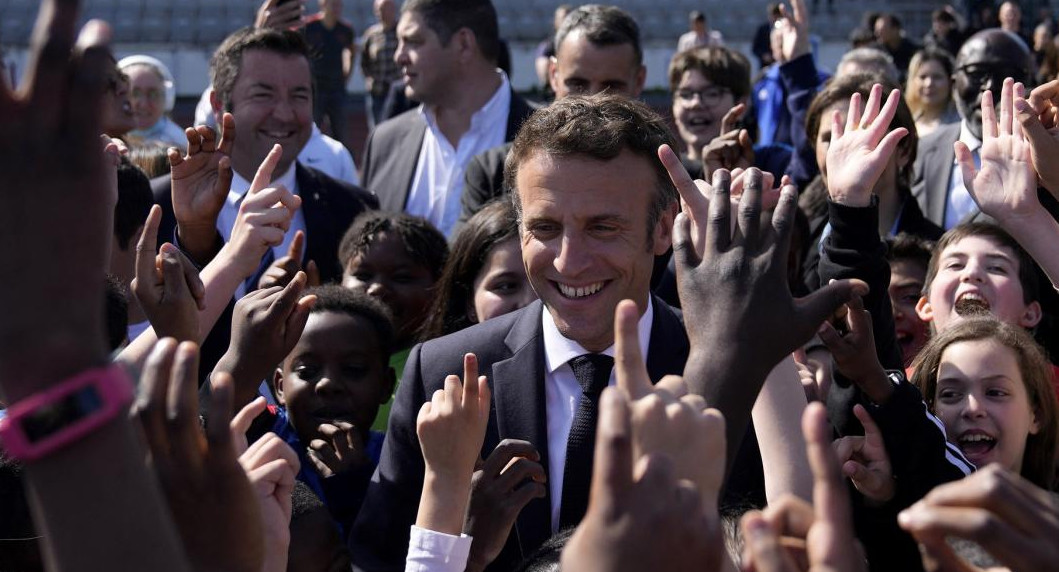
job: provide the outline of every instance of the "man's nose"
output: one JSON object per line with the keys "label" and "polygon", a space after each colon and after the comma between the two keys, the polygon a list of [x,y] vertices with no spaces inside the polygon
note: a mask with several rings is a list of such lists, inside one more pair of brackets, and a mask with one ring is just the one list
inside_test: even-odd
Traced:
{"label": "man's nose", "polygon": [[584,240],[580,237],[573,233],[566,233],[559,240],[559,251],[556,255],[554,264],[556,269],[559,273],[569,277],[575,276],[587,266],[588,257],[586,256]]}

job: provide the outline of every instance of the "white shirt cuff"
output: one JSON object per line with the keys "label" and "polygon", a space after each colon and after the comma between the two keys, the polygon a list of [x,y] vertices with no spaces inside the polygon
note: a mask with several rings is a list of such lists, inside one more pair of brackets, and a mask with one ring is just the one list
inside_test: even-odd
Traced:
{"label": "white shirt cuff", "polygon": [[412,525],[405,571],[410,572],[463,572],[466,568],[472,541],[472,537],[463,534],[456,536],[422,528]]}

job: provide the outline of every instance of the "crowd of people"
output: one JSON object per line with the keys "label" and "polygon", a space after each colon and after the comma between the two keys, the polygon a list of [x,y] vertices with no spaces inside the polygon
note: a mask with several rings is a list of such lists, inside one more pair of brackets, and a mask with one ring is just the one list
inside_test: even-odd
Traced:
{"label": "crowd of people", "polygon": [[[214,53],[196,125],[182,130],[173,121],[174,78],[162,61],[143,55],[114,59],[108,23],[93,20],[77,31],[78,0],[43,0],[25,78],[0,81],[0,170],[8,206],[0,214],[0,257],[27,273],[0,282],[11,302],[0,329],[0,570],[405,571],[884,570],[1050,570],[1059,559],[1059,370],[1051,358],[1059,348],[1059,91],[1051,15],[1024,37],[1017,3],[1004,2],[995,27],[978,11],[967,25],[950,7],[938,10],[925,48],[905,36],[895,14],[872,14],[833,73],[815,61],[807,3],[771,6],[760,73],[697,15],[667,71],[672,108],[658,111],[639,101],[646,75],[639,23],[611,4],[563,5],[539,69],[555,100],[535,102],[516,92],[500,64],[505,51],[491,0],[375,0],[379,24],[365,33],[361,63],[369,77],[371,130],[359,174],[346,147],[320,130],[345,124],[339,93],[355,62],[354,32],[339,20],[340,0],[321,1],[321,14],[306,19],[302,1],[265,0],[254,23],[229,35]],[[411,108],[390,118],[385,107],[397,91]]]}

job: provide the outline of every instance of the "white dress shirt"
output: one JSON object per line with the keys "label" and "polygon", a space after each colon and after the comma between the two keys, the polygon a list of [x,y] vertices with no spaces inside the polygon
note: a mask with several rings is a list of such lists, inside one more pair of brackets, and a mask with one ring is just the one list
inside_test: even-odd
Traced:
{"label": "white dress shirt", "polygon": [[[551,528],[554,535],[558,530],[568,436],[582,395],[582,390],[567,362],[572,358],[589,353],[578,343],[563,336],[559,331],[550,313],[545,307],[542,312],[542,320],[545,351],[545,385],[549,472],[548,483],[551,502]],[[648,355],[651,329],[653,322],[653,305],[649,296],[646,310],[638,322],[638,336],[644,359]],[[601,353],[613,357],[615,352],[613,344]],[[616,381],[616,371],[612,370],[609,385],[614,385]]]}
{"label": "white dress shirt", "polygon": [[347,182],[354,185],[359,185],[359,178],[354,160],[352,156],[342,143],[322,133],[315,122],[312,127],[312,135],[298,156],[297,160],[304,165],[320,171],[335,179]]}
{"label": "white dress shirt", "polygon": [[405,572],[463,572],[467,565],[472,537],[463,534],[455,536],[423,528],[413,525],[411,529]]}
{"label": "white dress shirt", "polygon": [[439,129],[434,112],[424,105],[419,106],[419,112],[425,120],[427,128],[419,155],[405,211],[410,214],[425,218],[441,231],[446,237],[450,237],[461,212],[461,197],[466,166],[475,155],[505,142],[511,99],[510,85],[506,74],[497,69],[502,83],[489,101],[480,109],[472,115],[470,127],[454,147]]}
{"label": "white dress shirt", "polygon": [[[217,228],[226,243],[230,241],[234,225],[237,219],[241,203],[249,189],[251,182],[246,180],[233,170],[233,177],[229,193],[217,219]],[[298,230],[306,231],[305,218],[300,208],[293,215],[289,229],[285,235],[283,243],[271,249],[276,259],[286,256],[295,233]],[[288,170],[280,176],[273,179],[269,186],[274,187],[282,184],[293,194],[298,195],[298,188],[295,174],[296,170],[296,163],[292,162]],[[235,298],[241,298],[245,293],[245,288],[242,284],[236,291]]]}
{"label": "white dress shirt", "polygon": [[[978,207],[964,184],[962,171],[957,160],[954,159],[954,165],[950,179],[946,203],[944,222],[944,230],[948,230],[957,225],[968,215],[979,211]],[[963,142],[970,149],[976,168],[980,168],[981,162],[979,154],[982,142],[971,133],[964,120],[961,124],[959,141]]]}

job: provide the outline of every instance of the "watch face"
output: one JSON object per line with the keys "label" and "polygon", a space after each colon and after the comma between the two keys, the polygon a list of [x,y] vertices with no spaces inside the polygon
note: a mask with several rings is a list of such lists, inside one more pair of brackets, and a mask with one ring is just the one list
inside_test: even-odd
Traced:
{"label": "watch face", "polygon": [[23,431],[29,441],[35,443],[100,411],[103,405],[103,401],[95,386],[90,385],[73,392],[54,402],[39,408],[20,420]]}

